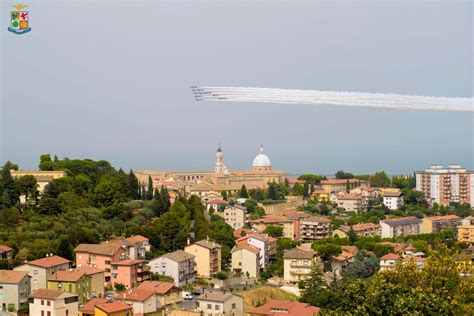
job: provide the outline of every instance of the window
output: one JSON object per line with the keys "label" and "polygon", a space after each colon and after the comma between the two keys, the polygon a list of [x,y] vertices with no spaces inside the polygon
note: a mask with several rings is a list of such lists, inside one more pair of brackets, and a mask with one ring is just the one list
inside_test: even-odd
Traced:
{"label": "window", "polygon": [[211,304],[207,304],[207,309],[212,309],[212,305]]}
{"label": "window", "polygon": [[66,308],[66,316],[69,316],[69,312]]}
{"label": "window", "polygon": [[111,263],[111,261],[109,260],[105,260],[105,264],[110,265]]}
{"label": "window", "polygon": [[51,311],[47,311],[47,316],[51,316]]}
{"label": "window", "polygon": [[47,306],[51,306],[51,301],[47,300],[47,302],[46,300]]}
{"label": "window", "polygon": [[41,311],[41,316],[44,316],[44,311]]}
{"label": "window", "polygon": [[220,310],[220,306],[219,305],[215,305],[215,310]]}
{"label": "window", "polygon": [[41,300],[41,305],[44,305],[44,300]]}
{"label": "window", "polygon": [[34,275],[38,275],[38,270],[34,270],[33,273]]}
{"label": "window", "polygon": [[232,309],[235,309],[236,308],[236,304],[234,302],[232,305]]}

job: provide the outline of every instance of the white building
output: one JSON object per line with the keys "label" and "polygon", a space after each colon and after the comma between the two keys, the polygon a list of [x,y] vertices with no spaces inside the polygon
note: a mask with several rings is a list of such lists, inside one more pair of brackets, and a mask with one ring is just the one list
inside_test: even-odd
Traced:
{"label": "white building", "polygon": [[237,229],[242,228],[246,222],[247,214],[247,209],[244,207],[239,205],[236,205],[228,207],[224,210],[224,219],[227,224],[231,226],[234,230]]}
{"label": "white building", "polygon": [[449,205],[450,202],[456,202],[474,204],[474,171],[469,171],[459,165],[449,165],[447,168],[440,165],[432,165],[427,170],[416,172],[416,190],[423,192],[426,198],[430,204],[437,203],[443,205]]}
{"label": "white building", "polygon": [[40,289],[32,293],[29,299],[29,311],[30,315],[39,316],[72,316],[78,315],[78,295],[70,293],[64,291],[44,289]]}
{"label": "white building", "polygon": [[422,220],[412,216],[409,217],[405,217],[389,219],[384,220],[380,221],[381,233],[382,238],[389,238],[401,236],[405,237],[411,235],[422,234]]}
{"label": "white building", "polygon": [[380,271],[393,270],[397,267],[396,266],[400,263],[401,258],[398,254],[390,253],[380,257]]}
{"label": "white building", "polygon": [[177,250],[177,251],[163,255],[163,256],[150,260],[149,264],[151,272],[172,277],[176,286],[183,286],[191,283],[195,281],[196,271],[195,256],[186,252],[181,250]]}
{"label": "white building", "polygon": [[243,316],[243,299],[241,296],[233,294],[229,292],[207,291],[195,299],[196,303],[196,309],[200,312],[207,316],[217,316],[226,315],[239,316]]}
{"label": "white building", "polygon": [[383,204],[391,210],[396,210],[400,208],[403,204],[404,202],[402,193],[399,191],[387,191],[383,193]]}

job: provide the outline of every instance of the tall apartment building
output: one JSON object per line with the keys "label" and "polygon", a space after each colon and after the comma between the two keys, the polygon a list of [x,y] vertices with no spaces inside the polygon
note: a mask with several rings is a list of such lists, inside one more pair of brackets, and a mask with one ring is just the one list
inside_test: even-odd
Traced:
{"label": "tall apartment building", "polygon": [[461,218],[456,215],[446,215],[444,216],[433,216],[425,217],[421,220],[423,220],[422,229],[423,233],[434,233],[442,231],[453,231],[456,236],[457,230],[457,226],[461,225]]}
{"label": "tall apartment building", "polygon": [[440,165],[432,165],[424,171],[416,172],[416,189],[424,193],[426,198],[430,204],[437,203],[441,205],[449,205],[450,202],[456,202],[474,204],[474,172],[461,167],[460,165],[449,165],[447,168]]}

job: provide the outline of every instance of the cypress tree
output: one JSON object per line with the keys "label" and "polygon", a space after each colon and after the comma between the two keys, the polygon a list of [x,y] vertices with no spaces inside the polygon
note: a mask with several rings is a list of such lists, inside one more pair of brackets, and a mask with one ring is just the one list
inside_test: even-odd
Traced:
{"label": "cypress tree", "polygon": [[130,190],[130,196],[133,200],[137,200],[140,199],[140,188],[138,180],[134,173],[132,169],[130,169],[130,171],[128,175],[128,182]]}
{"label": "cypress tree", "polygon": [[151,200],[153,197],[153,181],[151,177],[152,176],[149,176],[148,181],[148,188],[146,194],[146,198],[147,200]]}
{"label": "cypress tree", "polygon": [[171,205],[170,200],[169,193],[166,187],[164,186],[161,187],[161,193],[160,191],[162,202],[162,211],[163,213],[168,211],[169,210]]}
{"label": "cypress tree", "polygon": [[239,194],[240,198],[249,198],[248,192],[244,183],[242,186]]}
{"label": "cypress tree", "polygon": [[3,197],[4,208],[8,208],[16,204],[18,201],[19,196],[17,192],[14,180],[12,176],[9,168],[7,164],[4,164],[6,165],[2,168],[1,179],[1,186],[3,190]]}

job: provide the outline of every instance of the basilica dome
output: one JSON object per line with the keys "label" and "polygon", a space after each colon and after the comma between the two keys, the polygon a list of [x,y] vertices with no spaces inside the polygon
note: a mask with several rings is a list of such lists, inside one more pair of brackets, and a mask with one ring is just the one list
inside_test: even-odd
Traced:
{"label": "basilica dome", "polygon": [[255,169],[271,169],[271,164],[270,160],[268,156],[264,154],[263,146],[261,146],[260,151],[261,152],[257,155],[253,161],[252,166]]}

